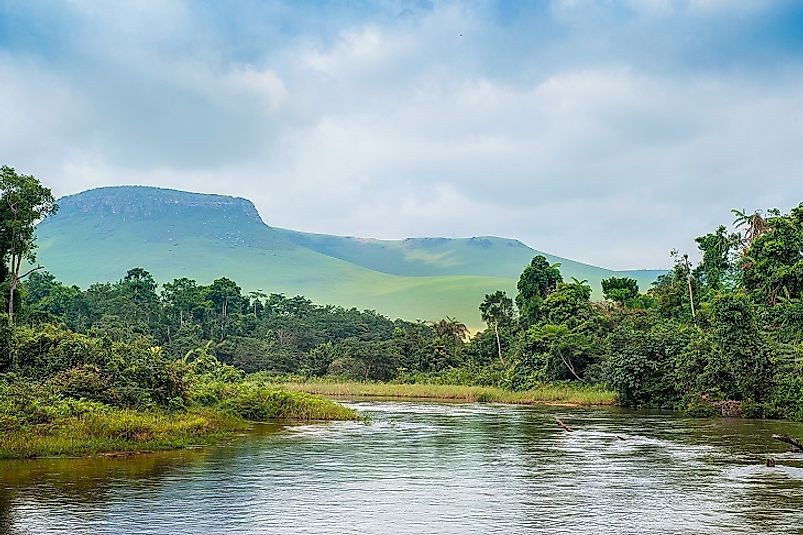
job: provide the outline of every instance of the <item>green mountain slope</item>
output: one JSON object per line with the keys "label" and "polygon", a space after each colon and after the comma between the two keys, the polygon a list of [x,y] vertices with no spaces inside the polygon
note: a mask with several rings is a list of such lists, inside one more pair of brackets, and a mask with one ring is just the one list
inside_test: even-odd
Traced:
{"label": "green mountain slope", "polygon": [[[244,289],[304,295],[318,302],[375,309],[393,317],[433,320],[451,314],[473,327],[481,326],[477,307],[484,294],[500,288],[514,294],[515,282],[523,267],[537,252],[516,241],[489,237],[462,239],[428,238],[386,241],[308,234],[270,227],[263,222],[252,203],[246,199],[137,186],[99,188],[61,199],[59,213],[38,226],[39,262],[62,281],[84,287],[94,282],[119,280],[130,267],[139,266],[149,270],[162,283],[185,275],[206,284],[223,275],[237,281]],[[561,262],[564,276],[587,279],[597,288],[600,279],[617,273],[551,256],[549,260]],[[647,271],[639,278],[643,287],[655,276]]]}
{"label": "green mountain slope", "polygon": [[425,237],[400,240],[384,240],[316,234],[278,228],[274,230],[294,243],[314,250],[376,271],[403,276],[441,276],[458,274],[510,278],[517,279],[523,268],[535,255],[544,255],[550,263],[559,263],[566,278],[573,277],[588,281],[598,290],[600,279],[612,276],[630,276],[638,280],[642,288],[647,288],[663,270],[649,270],[614,271],[563,258],[530,248],[518,240],[489,236],[462,238]]}

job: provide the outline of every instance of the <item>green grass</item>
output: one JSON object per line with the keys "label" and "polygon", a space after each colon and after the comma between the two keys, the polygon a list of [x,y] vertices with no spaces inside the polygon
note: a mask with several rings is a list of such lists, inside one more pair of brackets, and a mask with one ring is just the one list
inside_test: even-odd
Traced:
{"label": "green grass", "polygon": [[544,385],[527,391],[512,391],[494,387],[431,384],[407,384],[364,382],[346,382],[326,380],[309,380],[301,382],[289,382],[275,383],[271,386],[284,390],[304,392],[333,397],[384,397],[418,399],[435,399],[474,402],[487,402],[521,404],[607,405],[615,405],[617,401],[616,393],[596,387],[585,387],[562,385]]}
{"label": "green grass", "polygon": [[96,412],[61,418],[49,422],[6,430],[0,437],[0,459],[66,456],[84,456],[108,453],[133,453],[180,448],[214,443],[227,438],[237,431],[245,430],[249,426],[245,420],[217,411],[191,411],[179,413],[146,412],[130,410],[109,409],[103,412]]}
{"label": "green grass", "polygon": [[209,406],[226,413],[251,421],[261,421],[277,419],[308,420],[352,420],[357,418],[356,412],[330,400],[300,391],[289,391],[269,385],[258,384],[253,382],[234,383],[217,381],[196,385],[193,389],[192,396],[197,404]]}

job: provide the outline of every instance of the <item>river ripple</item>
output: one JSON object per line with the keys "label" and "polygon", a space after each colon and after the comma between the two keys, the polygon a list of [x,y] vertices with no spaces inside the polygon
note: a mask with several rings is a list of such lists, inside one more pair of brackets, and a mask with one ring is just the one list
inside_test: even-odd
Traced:
{"label": "river ripple", "polygon": [[[356,533],[800,533],[803,528],[803,460],[769,438],[773,432],[803,436],[803,425],[784,422],[684,419],[675,415],[599,409],[406,402],[368,401],[347,403],[368,417],[369,423],[343,422],[264,427],[225,446],[117,459],[73,459],[0,462],[0,533],[12,535],[49,533],[104,534]],[[554,424],[556,416],[576,429],[568,434]],[[775,469],[763,466],[768,455],[778,460]]]}

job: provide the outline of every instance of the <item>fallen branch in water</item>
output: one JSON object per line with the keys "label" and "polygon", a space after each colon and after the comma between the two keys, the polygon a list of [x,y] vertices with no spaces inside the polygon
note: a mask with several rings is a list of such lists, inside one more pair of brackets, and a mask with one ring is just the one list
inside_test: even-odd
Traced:
{"label": "fallen branch in water", "polygon": [[574,430],[559,419],[556,416],[555,420],[558,426],[568,432],[572,432]]}
{"label": "fallen branch in water", "polygon": [[800,440],[793,438],[787,435],[781,435],[773,434],[772,437],[774,439],[783,442],[792,446],[797,453],[803,453],[803,443],[800,442]]}

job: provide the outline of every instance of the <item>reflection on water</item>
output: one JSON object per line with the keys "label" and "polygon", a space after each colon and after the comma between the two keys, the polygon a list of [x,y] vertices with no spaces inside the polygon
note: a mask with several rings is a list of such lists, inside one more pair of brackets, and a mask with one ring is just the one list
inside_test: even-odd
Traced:
{"label": "reflection on water", "polygon": [[[803,424],[739,420],[690,420],[667,414],[626,412],[621,410],[371,401],[349,403],[370,417],[371,424],[344,422],[262,428],[225,446],[115,459],[76,459],[0,462],[0,534],[77,533],[431,533],[797,533],[803,526],[803,460],[769,438],[775,432],[803,435]],[[556,416],[577,430],[568,434],[553,424]],[[777,459],[776,469],[763,466],[769,454]]]}

